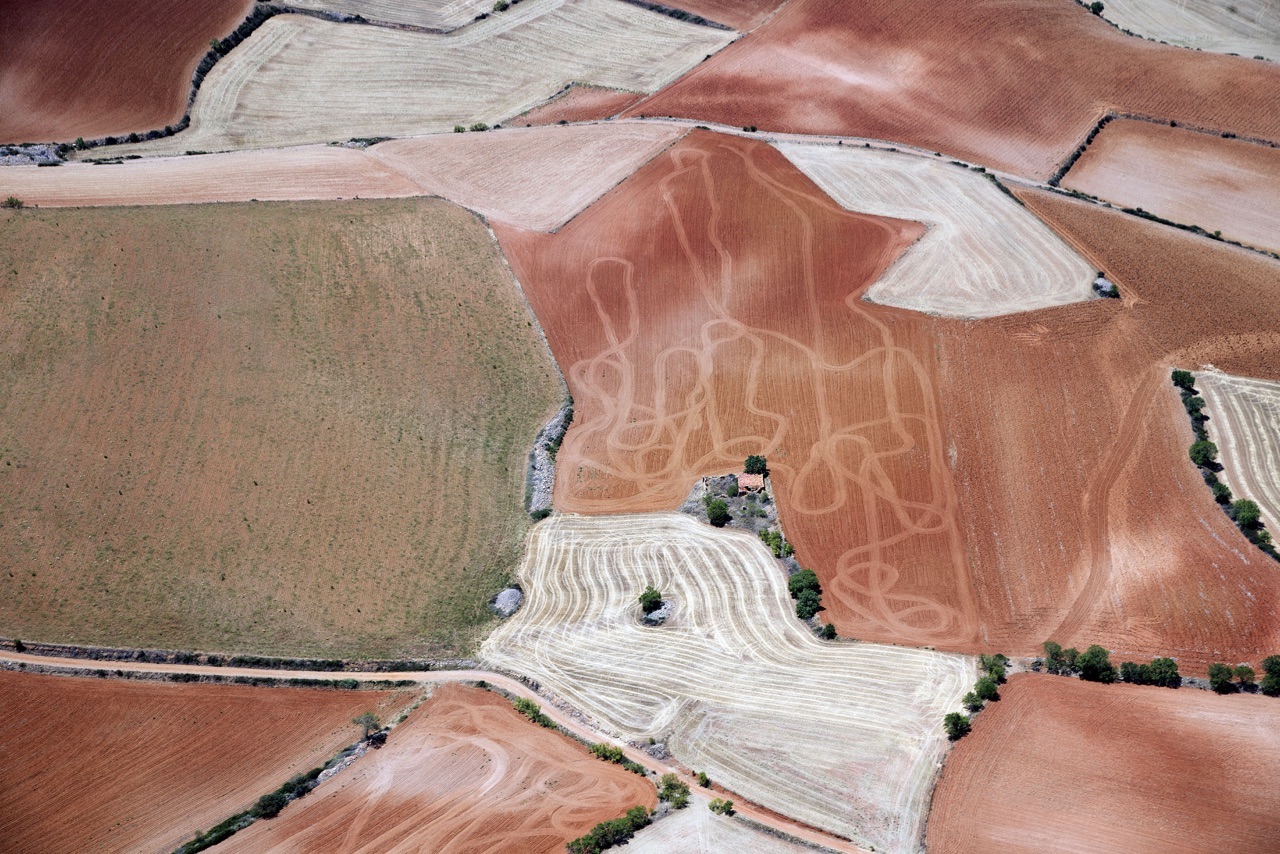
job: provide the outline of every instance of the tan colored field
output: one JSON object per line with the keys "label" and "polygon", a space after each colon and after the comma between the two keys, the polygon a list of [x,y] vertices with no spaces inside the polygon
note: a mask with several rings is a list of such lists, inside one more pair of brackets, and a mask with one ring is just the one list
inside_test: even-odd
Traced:
{"label": "tan colored field", "polygon": [[1087,854],[1194,854],[1213,851],[1272,854],[1280,837],[1280,788],[1272,784],[1280,758],[1280,702],[1260,695],[1220,696],[1198,690],[1092,683],[1044,674],[1018,674],[1002,690],[1002,699],[979,714],[972,733],[959,743],[947,761],[934,797],[928,828],[928,850],[934,854],[1042,854],[1047,851]]}
{"label": "tan colored field", "polygon": [[941,161],[861,147],[784,143],[778,149],[831,197],[850,210],[923,222],[928,230],[865,292],[868,300],[933,314],[962,317],[988,317],[1086,300],[1092,295],[1093,267],[1034,215],[1002,193],[988,177]]}
{"label": "tan colored field", "polygon": [[562,122],[574,122],[606,119],[617,114],[644,96],[640,93],[575,84],[545,103],[512,119],[510,124],[514,126],[527,125],[548,125]]}
{"label": "tan colored field", "polygon": [[522,511],[524,465],[529,443],[563,396],[553,367],[489,234],[471,215],[436,199],[399,201],[20,211],[0,213],[0,485],[0,552],[8,556],[0,580],[0,626],[20,638],[127,645],[343,655],[462,650],[490,619],[485,604],[514,567],[528,519]]}
{"label": "tan colored field", "polygon": [[193,104],[191,128],[170,138],[115,149],[112,153],[169,154],[193,150],[225,150],[347,140],[352,137],[401,136],[451,131],[455,125],[496,124],[540,104],[570,82],[647,92],[658,89],[728,42],[733,33],[685,23],[615,0],[528,0],[450,36],[326,22],[306,16],[284,15],[272,18],[210,72]]}
{"label": "tan colored field", "polygon": [[512,129],[477,135],[441,135],[386,142],[367,149],[315,146],[126,161],[115,165],[73,163],[54,169],[31,166],[9,167],[0,172],[0,196],[15,195],[29,204],[46,207],[359,198],[390,198],[438,194],[485,216],[534,230],[553,230],[679,138],[686,129],[670,124],[631,123],[623,125]]}
{"label": "tan colored field", "polygon": [[618,817],[633,805],[656,806],[656,791],[650,780],[594,758],[582,744],[529,722],[503,697],[480,689],[451,685],[442,687],[391,734],[385,747],[358,760],[328,787],[289,807],[275,820],[255,824],[218,847],[219,852],[274,852],[299,851],[349,852],[563,852],[566,842],[586,833],[598,822]]}
{"label": "tan colored field", "polygon": [[1125,207],[1141,208],[1174,222],[1195,225],[1255,247],[1280,251],[1280,149],[1143,121],[1114,120],[1102,130],[1063,180],[1062,186],[1088,193]]}
{"label": "tan colored field", "polygon": [[370,710],[388,719],[414,699],[411,693],[159,683],[63,677],[0,671],[0,819],[5,850],[30,854],[62,854],[69,851],[122,852],[167,851],[244,808],[294,775],[321,765],[361,735],[349,719]]}
{"label": "tan colored field", "polygon": [[1103,17],[1139,35],[1181,46],[1222,53],[1234,53],[1249,57],[1260,56],[1280,61],[1280,7],[1272,0],[1110,0],[1105,5]]}
{"label": "tan colored field", "polygon": [[[519,576],[527,596],[525,606],[484,641],[483,656],[496,665],[522,672],[626,739],[659,738],[686,767],[707,771],[715,782],[761,805],[883,851],[916,851],[933,778],[943,751],[942,716],[955,708],[976,677],[972,660],[955,655],[861,643],[823,643],[795,617],[783,570],[756,537],[740,532],[717,531],[681,514],[651,514],[614,517],[554,516],[533,528]],[[673,602],[674,614],[661,628],[642,627],[637,596],[650,582]]]}
{"label": "tan colored field", "polygon": [[676,811],[637,833],[627,844],[627,854],[670,854],[677,851],[683,854],[725,854],[730,851],[745,854],[807,854],[812,848],[785,840],[756,829],[735,818],[724,817],[711,813],[707,806],[711,798],[696,788],[690,798],[689,806],[683,810]]}
{"label": "tan colored field", "polygon": [[479,14],[492,11],[494,3],[489,0],[290,0],[289,6],[351,16],[358,15],[369,20],[448,31],[470,23]]}
{"label": "tan colored field", "polygon": [[785,0],[672,0],[668,5],[690,12],[741,31],[748,31],[760,25],[779,7],[785,4]]}
{"label": "tan colored field", "polygon": [[1209,436],[1220,448],[1219,462],[1225,467],[1220,476],[1231,488],[1236,497],[1253,499],[1261,507],[1264,524],[1280,528],[1280,382],[1236,377],[1212,370],[1197,372],[1197,387],[1206,402]]}

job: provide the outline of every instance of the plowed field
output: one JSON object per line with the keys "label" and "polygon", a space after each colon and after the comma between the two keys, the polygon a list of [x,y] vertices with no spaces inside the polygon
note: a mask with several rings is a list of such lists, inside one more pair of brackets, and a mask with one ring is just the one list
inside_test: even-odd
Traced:
{"label": "plowed field", "polygon": [[643,95],[639,93],[589,86],[573,85],[550,101],[512,119],[510,123],[516,126],[527,124],[538,125],[549,125],[561,122],[575,122],[609,118],[639,100]]}
{"label": "plowed field", "polygon": [[1081,301],[1091,297],[1095,269],[1046,225],[1004,194],[987,176],[932,159],[858,147],[786,143],[778,148],[836,201],[851,210],[924,222],[927,232],[867,290],[866,298],[876,302],[946,316],[987,317]]}
{"label": "plowed field", "polygon": [[209,41],[232,32],[253,6],[252,0],[75,0],[56,4],[11,0],[0,7],[0,143],[64,141],[148,131],[179,121],[185,111],[194,69],[209,48]]}
{"label": "plowed field", "polygon": [[1086,852],[1093,854],[1162,854],[1219,851],[1271,854],[1280,840],[1280,788],[1270,784],[1280,759],[1280,702],[1257,695],[1220,696],[1197,690],[1089,683],[1050,675],[1018,674],[1002,690],[1002,699],[983,710],[972,731],[949,756],[934,798],[928,828],[928,851],[943,854]]}
{"label": "plowed field", "polygon": [[1061,183],[1064,187],[1079,190],[1129,208],[1141,208],[1172,221],[1221,232],[1227,237],[1260,248],[1280,251],[1280,149],[1141,121],[1117,120],[1106,125]]}
{"label": "plowed field", "polygon": [[777,8],[784,4],[785,0],[674,0],[663,5],[676,7],[741,31],[748,31],[760,25]]}
{"label": "plowed field", "polygon": [[1210,436],[1220,449],[1219,460],[1225,468],[1220,477],[1231,486],[1236,497],[1253,499],[1261,507],[1264,523],[1280,529],[1280,382],[1249,379],[1208,371],[1197,374],[1197,388],[1205,400]]}
{"label": "plowed field", "polygon": [[113,151],[124,154],[168,154],[194,150],[225,150],[347,140],[353,137],[401,137],[446,131],[478,122],[496,124],[541,104],[571,81],[651,93],[725,45],[733,33],[686,23],[615,0],[526,0],[508,11],[446,36],[323,21],[308,16],[283,15],[272,18],[209,72],[194,103],[190,128],[174,136]]}
{"label": "plowed field", "polygon": [[945,0],[877,0],[855,4],[837,0],[792,0],[770,21],[651,98],[629,109],[626,115],[675,116],[773,131],[851,135],[899,141],[1029,176],[1047,177],[1080,142],[1105,110],[1117,109],[1280,141],[1280,66],[1226,56],[1189,52],[1125,36],[1075,4],[1056,0],[988,0],[959,4]]}
{"label": "plowed field", "polygon": [[0,213],[0,479],[0,626],[20,638],[178,648],[392,656],[414,650],[464,648],[490,619],[485,604],[515,564],[528,517],[522,511],[524,464],[532,438],[563,397],[553,367],[491,238],[475,217],[436,199],[399,201],[20,211]]}
{"label": "plowed field", "polygon": [[170,851],[195,834],[244,809],[294,775],[320,765],[361,735],[349,719],[370,710],[388,719],[414,698],[406,693],[157,683],[60,677],[0,671],[0,828],[5,850],[35,854],[81,851],[111,852]]}
{"label": "plowed field", "polygon": [[526,720],[500,695],[478,689],[444,685],[391,734],[385,747],[360,759],[330,786],[287,808],[275,821],[257,823],[218,848],[225,852],[360,851],[503,852],[563,852],[565,843],[586,833],[598,822],[617,817],[634,805],[655,806],[656,790],[647,779],[595,758],[580,744]]}
{"label": "plowed field", "polygon": [[[485,659],[525,674],[627,739],[658,738],[687,767],[707,771],[715,782],[763,806],[883,851],[917,851],[929,791],[945,745],[941,717],[955,708],[975,677],[972,661],[955,655],[862,643],[823,643],[795,617],[783,571],[758,539],[742,532],[718,532],[682,514],[616,517],[554,516],[533,528],[519,576],[527,596],[525,606],[483,643]],[[674,614],[659,628],[642,627],[637,595],[650,582],[673,603]]]}
{"label": "plowed field", "polygon": [[1273,60],[1280,60],[1280,7],[1272,0],[1110,0],[1106,5],[1102,17],[1142,36],[1192,48],[1251,57],[1261,55]]}

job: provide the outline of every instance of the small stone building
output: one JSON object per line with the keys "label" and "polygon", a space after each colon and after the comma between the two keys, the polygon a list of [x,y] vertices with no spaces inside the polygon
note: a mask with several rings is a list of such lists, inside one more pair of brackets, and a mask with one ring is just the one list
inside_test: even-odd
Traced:
{"label": "small stone building", "polygon": [[764,475],[760,474],[750,474],[742,473],[737,475],[738,484],[741,491],[748,492],[758,492],[764,489],[765,483]]}

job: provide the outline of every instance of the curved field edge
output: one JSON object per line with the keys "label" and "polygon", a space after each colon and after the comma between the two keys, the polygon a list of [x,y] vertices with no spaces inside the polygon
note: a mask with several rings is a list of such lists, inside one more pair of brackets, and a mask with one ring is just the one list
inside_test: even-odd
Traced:
{"label": "curved field edge", "polygon": [[1138,36],[1186,48],[1280,61],[1280,11],[1271,0],[1108,0],[1101,16],[1125,31]]}
{"label": "curved field edge", "polygon": [[529,521],[522,509],[524,463],[533,437],[563,394],[553,364],[488,232],[472,215],[439,200],[398,201],[22,211],[0,214],[0,258],[8,274],[0,317],[0,484],[0,543],[10,570],[0,576],[0,620],[7,632],[30,640],[330,657],[415,657],[466,652],[493,619],[485,604],[507,581]]}
{"label": "curved field edge", "polygon": [[1196,372],[1196,381],[1210,417],[1207,426],[1211,439],[1218,445],[1223,471],[1220,476],[1231,488],[1236,498],[1249,498],[1260,506],[1264,523],[1275,526],[1280,525],[1280,382],[1232,376],[1213,370]]}
{"label": "curved field edge", "polygon": [[[758,539],[738,532],[717,531],[677,513],[608,517],[553,516],[532,529],[518,577],[526,593],[526,605],[483,643],[482,656],[494,665],[524,674],[630,741],[660,739],[685,766],[705,770],[728,789],[777,812],[881,850],[910,851],[918,847],[928,795],[946,741],[939,724],[973,682],[975,665],[963,656],[859,643],[822,643],[795,618],[783,572]],[[674,616],[660,628],[642,627],[636,595],[651,582],[674,604]]]}

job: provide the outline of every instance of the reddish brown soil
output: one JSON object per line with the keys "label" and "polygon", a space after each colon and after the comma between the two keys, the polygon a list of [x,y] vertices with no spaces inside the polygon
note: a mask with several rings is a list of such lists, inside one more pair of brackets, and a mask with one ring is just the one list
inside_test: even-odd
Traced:
{"label": "reddish brown soil", "polygon": [[964,4],[940,0],[878,0],[854,4],[839,0],[793,0],[765,25],[692,70],[684,78],[628,110],[626,115],[674,116],[770,130],[818,134],[846,134],[904,142],[1031,176],[1048,177],[1108,109],[1131,111],[1280,141],[1280,66],[1210,53],[1196,53],[1125,36],[1077,5],[1059,0],[982,0]]}
{"label": "reddish brown soil", "polygon": [[1123,854],[1222,851],[1269,854],[1280,846],[1280,787],[1273,785],[1280,756],[1280,701],[1258,695],[1219,696],[1198,690],[1099,684],[1040,674],[1018,674],[1002,690],[1002,699],[979,714],[972,733],[959,743],[947,761],[935,793],[926,847],[937,854],[1080,852]]}
{"label": "reddish brown soil", "polygon": [[179,121],[185,109],[192,75],[212,40],[232,32],[253,5],[251,0],[76,0],[54,4],[6,0],[0,6],[0,139],[0,143],[61,141],[147,131]]}
{"label": "reddish brown soil", "polygon": [[616,115],[642,98],[643,94],[592,86],[574,85],[550,101],[510,120],[507,124],[511,126],[536,125],[553,125],[562,121],[575,122],[605,119]]}
{"label": "reddish brown soil", "polygon": [[1178,656],[1189,673],[1216,659],[1255,661],[1280,647],[1280,574],[1232,527],[1185,456],[1191,433],[1168,382],[1168,368],[1211,362],[1232,373],[1280,378],[1280,307],[1269,297],[1279,266],[1259,256],[1100,208],[1032,192],[1028,202],[1115,280],[1127,296],[984,321],[945,320],[858,301],[864,286],[914,232],[913,227],[840,211],[770,148],[740,139],[695,132],[552,236],[499,227],[499,236],[542,321],[577,402],[577,418],[561,451],[555,500],[563,510],[597,513],[674,509],[700,474],[733,470],[749,452],[768,455],[783,524],[800,560],[823,578],[825,614],[845,636],[954,649],[1033,653],[1050,637],[1066,644],[1104,643],[1123,657]]}
{"label": "reddish brown soil", "polygon": [[687,11],[712,21],[726,25],[740,31],[748,31],[760,25],[774,10],[783,5],[784,0],[670,0],[665,5]]}
{"label": "reddish brown soil", "polygon": [[169,851],[200,831],[243,809],[293,776],[322,764],[361,734],[350,718],[371,710],[387,719],[413,699],[408,693],[159,683],[60,677],[0,671],[0,833],[5,850],[32,853],[77,851]]}
{"label": "reddish brown soil", "polygon": [[647,779],[595,758],[580,744],[527,721],[501,696],[478,689],[451,685],[442,687],[402,725],[393,730],[385,747],[359,760],[329,787],[286,809],[275,821],[257,823],[219,848],[230,852],[301,851],[564,852],[564,843],[637,805],[656,806],[656,789]]}

